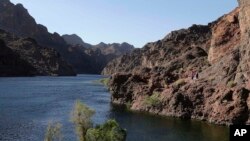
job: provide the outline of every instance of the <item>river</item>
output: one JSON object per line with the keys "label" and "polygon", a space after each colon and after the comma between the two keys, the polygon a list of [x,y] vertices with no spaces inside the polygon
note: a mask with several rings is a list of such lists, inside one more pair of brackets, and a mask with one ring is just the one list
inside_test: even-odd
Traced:
{"label": "river", "polygon": [[104,86],[96,82],[96,81],[104,77],[97,75],[80,75],[76,77],[24,77],[0,78],[0,141],[43,141],[46,128],[49,122],[60,122],[63,126],[62,131],[63,137],[63,141],[76,141],[77,139],[74,131],[74,127],[70,121],[70,113],[76,100],[80,100],[96,111],[96,113],[93,120],[95,124],[100,124],[109,119],[116,119],[121,126],[127,130],[127,141],[228,141],[229,132],[227,127],[212,125],[205,122],[162,117],[128,111],[118,106],[113,106],[110,102],[110,94]]}

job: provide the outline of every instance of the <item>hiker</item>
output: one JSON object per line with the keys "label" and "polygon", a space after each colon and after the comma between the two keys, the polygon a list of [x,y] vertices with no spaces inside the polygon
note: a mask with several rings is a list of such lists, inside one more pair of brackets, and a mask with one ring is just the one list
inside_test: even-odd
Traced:
{"label": "hiker", "polygon": [[191,79],[193,80],[197,80],[199,77],[198,71],[196,71],[192,70],[191,73]]}
{"label": "hiker", "polygon": [[193,80],[197,80],[199,77],[198,71],[196,71],[194,75],[194,76]]}
{"label": "hiker", "polygon": [[195,76],[195,71],[192,70],[191,73],[191,77],[193,81]]}

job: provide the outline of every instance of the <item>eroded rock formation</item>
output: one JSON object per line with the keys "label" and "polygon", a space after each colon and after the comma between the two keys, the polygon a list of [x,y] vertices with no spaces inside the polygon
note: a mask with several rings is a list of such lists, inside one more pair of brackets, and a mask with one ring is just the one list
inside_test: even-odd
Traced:
{"label": "eroded rock formation", "polygon": [[11,50],[11,49],[7,47],[4,41],[0,39],[0,51],[1,49],[0,56],[0,77],[15,76],[32,76],[36,74],[37,73],[35,69],[29,63],[24,60],[22,60],[20,56],[16,53]]}
{"label": "eroded rock formation", "polygon": [[250,124],[249,110],[250,108],[250,98],[249,94],[250,90],[249,79],[250,48],[249,44],[250,38],[250,12],[249,7],[250,1],[246,0],[239,0],[240,7],[225,15],[206,26],[194,25],[190,28],[172,32],[163,39],[153,43],[150,43],[141,49],[137,49],[130,55],[125,55],[120,58],[113,61],[104,69],[103,74],[113,74],[109,83],[109,88],[112,94],[112,99],[113,103],[127,105],[133,110],[150,112],[156,114],[175,117],[199,119],[218,124]]}
{"label": "eroded rock formation", "polygon": [[[30,38],[21,38],[14,36],[14,35],[2,30],[0,30],[0,40],[5,44],[1,45],[4,50],[5,47],[7,52],[2,52],[3,57],[5,58],[2,58],[5,63],[2,62],[0,71],[1,71],[0,75],[3,76],[17,76],[38,75],[42,75],[65,76],[71,76],[76,75],[71,66],[68,65],[53,48],[46,48],[39,45],[37,43],[34,39]],[[8,71],[4,71],[6,70],[4,66],[8,65]],[[20,65],[20,61],[23,66],[23,69]]]}
{"label": "eroded rock formation", "polygon": [[240,13],[239,17],[241,33],[241,37],[240,52],[241,60],[240,64],[238,68],[238,73],[236,77],[237,82],[238,81],[242,81],[240,82],[245,83],[249,80],[250,76],[250,1],[246,0],[238,0],[240,7]]}
{"label": "eroded rock formation", "polygon": [[121,49],[119,45],[116,47],[111,44],[107,44],[111,46],[105,48],[93,46],[87,43],[84,43],[80,37],[73,35],[69,35],[61,36],[57,33],[49,33],[46,27],[40,24],[36,23],[35,19],[29,14],[28,10],[24,8],[22,4],[18,4],[16,5],[12,4],[9,0],[0,0],[0,28],[6,31],[14,34],[19,37],[26,38],[32,38],[36,40],[39,45],[47,48],[51,48],[56,50],[66,62],[72,66],[75,72],[80,73],[96,74],[100,74],[103,69],[109,61],[122,55],[132,51],[130,44],[127,49],[122,48]]}

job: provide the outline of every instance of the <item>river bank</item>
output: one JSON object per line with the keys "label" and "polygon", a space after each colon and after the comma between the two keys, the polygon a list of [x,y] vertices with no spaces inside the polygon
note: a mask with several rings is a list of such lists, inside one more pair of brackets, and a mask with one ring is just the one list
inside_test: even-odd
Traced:
{"label": "river bank", "polygon": [[44,135],[47,126],[50,121],[57,121],[63,124],[63,140],[68,141],[76,141],[76,136],[74,132],[74,127],[70,121],[70,112],[75,101],[75,100],[80,99],[87,105],[96,111],[96,113],[93,120],[95,124],[100,124],[109,119],[116,119],[120,125],[127,130],[127,141],[133,141],[137,140],[144,141],[164,141],[168,140],[183,141],[228,141],[228,128],[226,127],[213,125],[202,122],[189,120],[185,120],[155,116],[141,113],[127,111],[123,108],[111,104],[110,94],[105,86],[93,82],[104,78],[103,76],[95,75],[80,75],[76,77],[36,77],[0,78],[0,103],[1,107],[0,112],[0,140],[22,141],[33,140],[43,140]]}

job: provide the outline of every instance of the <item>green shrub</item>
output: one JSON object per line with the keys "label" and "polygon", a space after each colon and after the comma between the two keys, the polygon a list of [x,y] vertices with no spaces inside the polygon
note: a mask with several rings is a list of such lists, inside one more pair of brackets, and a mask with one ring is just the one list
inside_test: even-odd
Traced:
{"label": "green shrub", "polygon": [[127,109],[130,109],[132,105],[131,101],[127,102],[126,103],[125,105]]}
{"label": "green shrub", "polygon": [[173,85],[176,87],[180,87],[186,84],[186,81],[184,79],[180,79],[176,81],[175,81]]}
{"label": "green shrub", "polygon": [[236,86],[237,84],[237,83],[233,81],[229,81],[227,84],[228,87],[232,88]]}
{"label": "green shrub", "polygon": [[160,93],[154,92],[153,95],[149,96],[146,97],[144,101],[144,105],[148,107],[159,107],[161,104]]}
{"label": "green shrub", "polygon": [[98,126],[95,128],[88,129],[87,133],[86,134],[86,141],[125,141],[126,139],[126,131],[120,127],[118,123],[114,120],[108,120],[107,122],[102,125]]}
{"label": "green shrub", "polygon": [[76,130],[76,132],[78,136],[80,141],[125,141],[126,139],[126,131],[120,127],[116,121],[114,120],[109,120],[105,123],[103,125],[97,126],[94,129],[93,127],[92,118],[95,112],[84,104],[82,103],[78,100],[79,101],[76,101],[72,114],[71,121],[75,124]]}
{"label": "green shrub", "polygon": [[78,135],[80,141],[85,141],[85,135],[88,129],[93,127],[92,119],[90,118],[92,118],[95,112],[84,104],[77,100],[74,107],[73,112],[72,110],[71,120],[75,125],[77,135]]}
{"label": "green shrub", "polygon": [[47,128],[44,141],[60,141],[62,138],[61,129],[62,125],[59,123],[54,123],[56,124],[49,123]]}
{"label": "green shrub", "polygon": [[98,81],[101,81],[99,82],[105,85],[106,86],[108,86],[108,84],[110,80],[109,78],[104,78]]}

